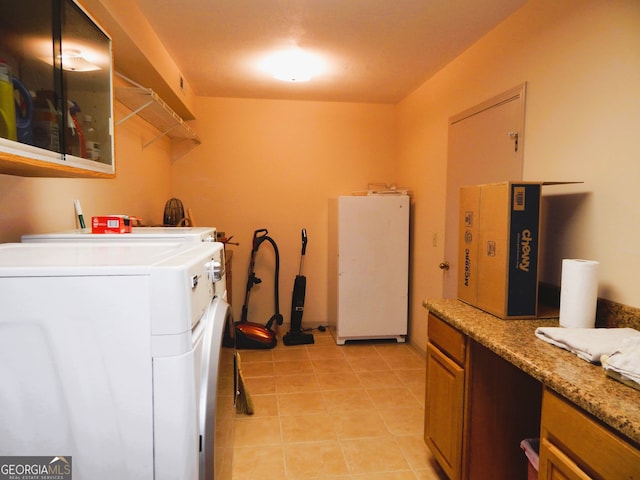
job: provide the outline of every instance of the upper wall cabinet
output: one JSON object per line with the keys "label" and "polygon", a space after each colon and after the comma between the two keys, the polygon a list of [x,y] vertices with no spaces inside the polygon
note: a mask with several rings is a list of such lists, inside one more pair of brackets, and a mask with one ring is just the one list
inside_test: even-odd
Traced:
{"label": "upper wall cabinet", "polygon": [[113,140],[112,77],[111,38],[72,0],[23,0],[19,2],[0,2],[0,129],[0,173],[27,176],[80,177],[112,178],[115,172]]}

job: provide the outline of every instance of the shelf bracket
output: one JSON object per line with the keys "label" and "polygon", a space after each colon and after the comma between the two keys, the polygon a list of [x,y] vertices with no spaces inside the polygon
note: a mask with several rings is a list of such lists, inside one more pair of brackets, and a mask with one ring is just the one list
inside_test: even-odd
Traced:
{"label": "shelf bracket", "polygon": [[149,146],[164,136],[169,134],[169,132],[179,126],[179,124],[176,124],[162,132],[151,140],[142,146],[143,150]]}
{"label": "shelf bracket", "polygon": [[125,122],[132,117],[139,114],[140,112],[149,106],[153,104],[153,100],[150,100],[150,101],[144,104],[138,108],[128,114],[121,119],[117,122],[116,123],[117,126]]}

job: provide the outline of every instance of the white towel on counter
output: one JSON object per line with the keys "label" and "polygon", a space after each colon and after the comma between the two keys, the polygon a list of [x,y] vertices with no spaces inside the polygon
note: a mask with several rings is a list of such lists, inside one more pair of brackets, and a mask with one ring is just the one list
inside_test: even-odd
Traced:
{"label": "white towel on counter", "polygon": [[640,384],[640,337],[635,336],[626,339],[621,343],[618,349],[602,361],[604,369],[616,372],[626,378],[634,381]]}
{"label": "white towel on counter", "polygon": [[631,338],[636,338],[640,339],[640,331],[630,328],[576,328],[554,327],[538,327],[534,333],[537,337],[547,342],[572,352],[582,359],[592,363],[599,363],[601,355],[610,355],[617,351],[625,340]]}

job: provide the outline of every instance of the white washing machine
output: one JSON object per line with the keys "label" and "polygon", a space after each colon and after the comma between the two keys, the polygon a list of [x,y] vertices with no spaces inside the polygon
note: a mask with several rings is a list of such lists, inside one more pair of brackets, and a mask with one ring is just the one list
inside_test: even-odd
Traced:
{"label": "white washing machine", "polygon": [[22,236],[22,242],[66,242],[71,241],[86,240],[102,242],[119,241],[145,241],[149,242],[153,241],[192,242],[207,241],[212,242],[216,242],[216,228],[212,227],[133,227],[131,233],[123,234],[93,234],[91,228],[78,229],[65,231],[40,234],[30,234]]}
{"label": "white washing machine", "polygon": [[73,479],[183,479],[188,480],[230,478],[230,457],[233,445],[213,445],[218,422],[232,429],[234,391],[233,348],[221,348],[225,326],[233,327],[228,303],[214,294],[214,284],[224,280],[224,257],[221,243],[125,242],[115,243],[81,242],[73,243],[0,244],[0,452],[5,456],[64,456],[72,458]]}
{"label": "white washing machine", "polygon": [[[131,233],[121,234],[94,234],[90,228],[35,234],[26,234],[21,237],[22,243],[43,243],[98,242],[105,243],[118,242],[145,242],[149,243],[162,242],[180,243],[215,242],[217,231],[215,227],[133,227]],[[215,283],[215,295],[227,301],[227,295],[226,276]],[[224,245],[220,242],[222,248],[221,252],[223,267],[225,263],[224,253]]]}

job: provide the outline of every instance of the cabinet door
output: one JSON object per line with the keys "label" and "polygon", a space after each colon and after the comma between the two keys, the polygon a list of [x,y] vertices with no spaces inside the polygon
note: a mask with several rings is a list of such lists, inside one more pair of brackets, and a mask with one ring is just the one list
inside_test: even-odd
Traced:
{"label": "cabinet door", "polygon": [[106,169],[112,165],[111,134],[112,103],[111,66],[111,46],[109,37],[71,0],[63,0],[61,7],[61,31],[60,54],[64,105],[63,123],[64,127],[64,153],[76,157],[74,161],[86,163],[83,159],[90,160],[89,164],[97,169]]}
{"label": "cabinet door", "polygon": [[55,33],[53,28],[55,8],[52,0],[23,0],[19,2],[0,2],[0,31],[2,38],[0,45],[0,134],[0,154],[15,155],[24,154],[35,160],[60,162],[62,158],[59,134],[62,130],[62,116],[58,114],[58,96],[56,92],[58,84],[54,66],[56,59],[54,52],[53,40]]}
{"label": "cabinet door", "polygon": [[539,470],[539,480],[591,480],[592,478],[582,471],[574,462],[548,441],[544,439],[541,442]]}
{"label": "cabinet door", "polygon": [[0,105],[0,173],[27,176],[89,177],[108,178],[114,176],[111,67],[111,40],[73,0],[22,0],[18,2],[0,2]]}
{"label": "cabinet door", "polygon": [[452,480],[458,480],[461,475],[464,404],[464,369],[446,356],[434,345],[430,343],[427,345],[426,372],[425,441],[448,476]]}
{"label": "cabinet door", "polygon": [[[640,450],[634,445],[603,424],[597,419],[546,387],[543,396],[541,430],[541,448],[540,463],[545,465],[550,462],[547,458],[551,458],[551,465],[560,471],[554,458],[566,458],[565,465],[575,464],[580,467],[577,471],[587,472],[589,476],[565,477],[571,479],[595,478],[602,479],[640,479]],[[546,467],[545,474],[540,475],[541,480],[559,478],[551,467]]]}

